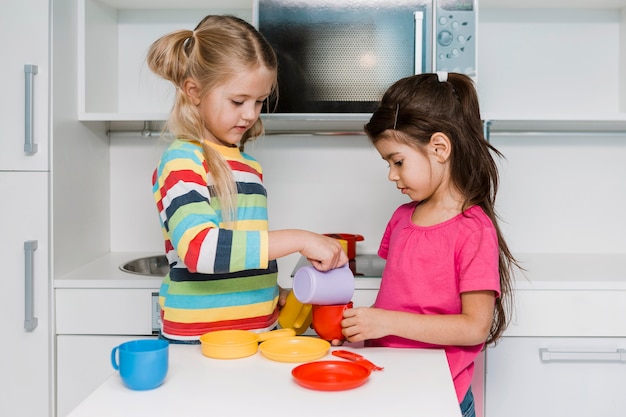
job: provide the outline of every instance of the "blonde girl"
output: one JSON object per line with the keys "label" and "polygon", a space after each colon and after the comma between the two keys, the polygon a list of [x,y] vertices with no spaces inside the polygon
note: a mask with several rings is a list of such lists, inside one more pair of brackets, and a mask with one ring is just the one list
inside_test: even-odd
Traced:
{"label": "blonde girl", "polygon": [[159,289],[162,318],[161,337],[179,343],[197,343],[201,334],[222,329],[269,330],[276,326],[278,311],[287,296],[277,285],[277,258],[298,252],[309,258],[316,268],[326,270],[346,264],[347,258],[337,240],[314,233],[296,229],[268,231],[267,198],[260,164],[244,151],[244,144],[262,134],[263,128],[259,115],[263,104],[276,97],[277,61],[274,51],[260,33],[244,20],[231,16],[208,15],[192,30],[179,30],[163,36],[151,45],[146,60],[152,72],[173,83],[176,89],[175,101],[166,127],[176,139],[163,154],[153,176],[153,191],[160,218],[170,270]]}

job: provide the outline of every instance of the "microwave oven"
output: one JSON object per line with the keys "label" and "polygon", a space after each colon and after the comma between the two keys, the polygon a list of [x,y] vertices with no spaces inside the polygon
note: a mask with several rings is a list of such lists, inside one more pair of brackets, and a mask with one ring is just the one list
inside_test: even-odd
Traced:
{"label": "microwave oven", "polygon": [[476,79],[477,0],[255,0],[253,7],[253,23],[274,48],[278,58],[278,76],[279,94],[277,102],[269,104],[261,116],[268,131],[331,130],[360,130],[376,107],[386,89],[400,78],[419,73],[441,71],[462,72]]}

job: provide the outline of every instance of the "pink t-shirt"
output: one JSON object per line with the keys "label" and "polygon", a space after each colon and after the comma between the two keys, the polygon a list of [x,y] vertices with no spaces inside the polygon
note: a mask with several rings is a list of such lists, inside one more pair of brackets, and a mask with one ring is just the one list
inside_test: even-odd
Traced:
{"label": "pink t-shirt", "polygon": [[[496,231],[490,219],[479,206],[474,206],[451,219],[436,225],[425,227],[417,226],[411,222],[411,216],[418,202],[411,202],[399,207],[390,219],[380,245],[378,253],[386,261],[380,289],[375,304],[377,308],[421,314],[459,314],[462,309],[460,293],[490,289],[500,295],[499,272],[499,249]],[[472,380],[475,359],[485,343],[474,346],[444,346],[459,403],[463,400]],[[443,347],[394,336],[388,336],[383,338],[369,341],[367,345],[376,346],[418,348]]]}

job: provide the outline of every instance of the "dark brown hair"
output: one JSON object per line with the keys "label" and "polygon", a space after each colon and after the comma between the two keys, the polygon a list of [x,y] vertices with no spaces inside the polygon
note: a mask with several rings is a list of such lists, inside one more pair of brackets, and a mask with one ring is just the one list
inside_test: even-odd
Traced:
{"label": "dark brown hair", "polygon": [[496,299],[495,312],[487,343],[495,343],[507,327],[512,307],[512,284],[514,267],[521,268],[509,249],[502,235],[495,210],[495,200],[498,189],[499,178],[497,166],[493,156],[504,156],[484,138],[477,93],[471,78],[463,74],[450,73],[440,82],[437,74],[421,74],[401,79],[392,85],[384,94],[380,105],[363,129],[374,144],[380,139],[393,139],[422,151],[436,131],[443,133],[451,140],[451,180],[464,196],[463,211],[474,205],[480,206],[491,220],[496,230],[499,244],[499,268],[501,296]]}

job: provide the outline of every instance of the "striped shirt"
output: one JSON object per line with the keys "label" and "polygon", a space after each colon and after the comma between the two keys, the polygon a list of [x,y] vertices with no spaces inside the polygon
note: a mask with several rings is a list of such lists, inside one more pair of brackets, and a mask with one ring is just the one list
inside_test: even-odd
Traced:
{"label": "striped shirt", "polygon": [[230,229],[224,228],[219,198],[209,195],[212,181],[201,145],[177,139],[163,154],[153,176],[153,192],[160,218],[170,270],[161,285],[159,301],[162,311],[162,334],[169,339],[184,340],[195,340],[208,331],[227,329],[268,330],[276,325],[278,309],[277,262],[268,260],[268,224],[266,191],[262,182],[262,170],[257,161],[237,148],[211,144],[230,165],[237,187],[237,211],[236,226]]}

